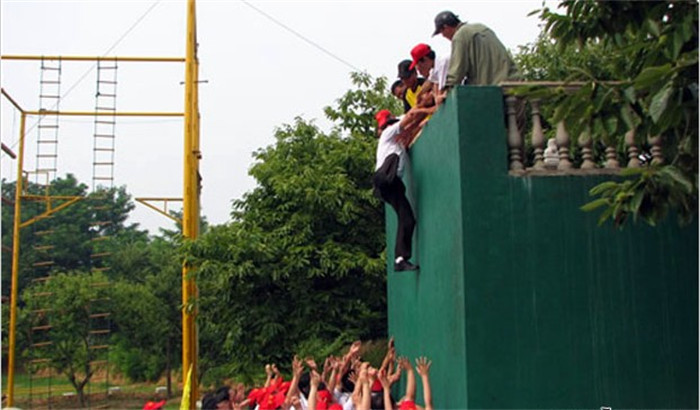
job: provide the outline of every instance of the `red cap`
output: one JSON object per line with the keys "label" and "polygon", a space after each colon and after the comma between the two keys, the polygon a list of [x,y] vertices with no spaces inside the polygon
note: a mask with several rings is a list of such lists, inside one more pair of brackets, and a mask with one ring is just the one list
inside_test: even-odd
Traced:
{"label": "red cap", "polygon": [[383,109],[376,113],[375,118],[377,122],[378,127],[380,128],[384,127],[390,118],[391,118],[392,114],[389,110],[385,109]]}
{"label": "red cap", "polygon": [[259,404],[259,410],[274,410],[280,407],[284,403],[285,399],[285,395],[279,392],[275,394],[268,394],[265,398],[264,396]]}
{"label": "red cap", "polygon": [[431,50],[430,46],[424,43],[420,43],[414,47],[411,51],[411,55],[413,60],[409,68],[410,70],[414,69],[414,68],[420,59],[428,55]]}
{"label": "red cap", "polygon": [[158,402],[149,401],[144,405],[143,410],[156,410],[160,409],[165,405],[166,401],[167,400],[163,400]]}
{"label": "red cap", "polygon": [[343,410],[343,406],[341,404],[337,403],[332,403],[328,408],[328,410]]}
{"label": "red cap", "polygon": [[398,409],[401,410],[416,410],[416,406],[414,401],[410,400],[405,400],[399,405]]}
{"label": "red cap", "polygon": [[248,399],[251,403],[258,403],[262,400],[263,396],[265,393],[265,389],[261,388],[254,388],[249,392]]}
{"label": "red cap", "polygon": [[371,388],[371,391],[374,392],[379,392],[383,391],[383,387],[379,379],[375,379],[375,380]]}

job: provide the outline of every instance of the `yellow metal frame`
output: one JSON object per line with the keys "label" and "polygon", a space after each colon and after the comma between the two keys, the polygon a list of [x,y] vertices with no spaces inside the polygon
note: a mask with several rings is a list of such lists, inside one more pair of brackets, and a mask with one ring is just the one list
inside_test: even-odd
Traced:
{"label": "yellow metal frame", "polygon": [[[167,217],[177,223],[182,223],[182,219],[177,218],[168,213],[167,207],[169,202],[181,202],[184,200],[181,198],[135,198],[136,201]],[[159,208],[149,202],[163,202],[163,209]]]}
{"label": "yellow metal frame", "polygon": [[[121,112],[111,113],[89,112],[31,111],[24,110],[3,88],[2,93],[21,113],[19,146],[15,200],[15,211],[13,227],[12,267],[8,359],[7,406],[11,408],[14,404],[14,379],[17,309],[17,285],[18,281],[20,229],[61,210],[82,199],[77,197],[23,196],[24,139],[27,115],[89,116],[172,117],[185,117],[185,144],[183,220],[179,221],[161,210],[144,201],[157,199],[142,198],[141,202],[170,218],[182,223],[184,236],[189,239],[198,237],[199,207],[199,160],[201,156],[199,149],[198,64],[196,53],[195,0],[188,0],[187,9],[188,16],[187,33],[187,56],[183,58],[155,57],[124,57],[26,56],[10,55],[0,56],[0,60],[44,60],[49,59],[67,61],[113,61],[136,62],[185,62],[185,112]],[[182,317],[183,325],[183,369],[193,367],[188,379],[183,373],[183,385],[189,381],[191,386],[196,386],[197,336],[195,324],[196,309],[183,309]],[[190,274],[193,268],[184,264],[182,275],[182,299],[186,306],[193,306],[197,295],[196,284]],[[21,199],[47,200],[47,211],[25,222],[21,222]],[[198,396],[198,388],[193,388],[191,392],[189,408],[195,409]],[[66,202],[52,208],[51,199],[66,200]],[[165,202],[179,200],[175,198],[159,198]]]}

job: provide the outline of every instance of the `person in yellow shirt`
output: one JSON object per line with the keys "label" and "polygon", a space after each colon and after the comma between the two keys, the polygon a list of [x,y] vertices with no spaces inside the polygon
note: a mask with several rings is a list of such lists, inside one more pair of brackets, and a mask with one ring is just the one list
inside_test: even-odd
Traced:
{"label": "person in yellow shirt", "polygon": [[406,87],[406,90],[404,96],[404,112],[408,112],[410,109],[419,105],[417,97],[421,90],[425,79],[421,77],[419,78],[415,67],[411,69],[412,60],[402,60],[398,65],[398,77]]}

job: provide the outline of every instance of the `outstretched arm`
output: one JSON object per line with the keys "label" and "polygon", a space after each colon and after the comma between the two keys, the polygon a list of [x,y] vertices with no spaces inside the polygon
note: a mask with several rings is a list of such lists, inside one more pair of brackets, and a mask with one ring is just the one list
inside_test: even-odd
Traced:
{"label": "outstretched arm", "polygon": [[403,357],[399,359],[399,363],[401,367],[406,373],[407,379],[406,390],[404,400],[410,400],[415,402],[416,392],[416,384],[414,370],[410,362],[407,358]]}
{"label": "outstretched arm", "polygon": [[428,360],[424,357],[419,357],[421,358],[416,359],[416,367],[417,371],[421,377],[422,381],[425,410],[433,410],[431,389],[429,379],[429,370],[432,362]]}

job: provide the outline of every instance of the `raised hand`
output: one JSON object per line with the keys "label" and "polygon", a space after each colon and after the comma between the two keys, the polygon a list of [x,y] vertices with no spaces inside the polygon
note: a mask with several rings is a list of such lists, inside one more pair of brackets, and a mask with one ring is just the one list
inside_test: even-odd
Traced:
{"label": "raised hand", "polygon": [[430,367],[432,363],[433,362],[429,361],[426,357],[420,357],[416,359],[416,369],[419,375],[423,377],[428,376]]}

